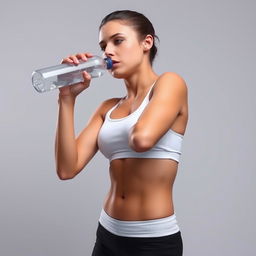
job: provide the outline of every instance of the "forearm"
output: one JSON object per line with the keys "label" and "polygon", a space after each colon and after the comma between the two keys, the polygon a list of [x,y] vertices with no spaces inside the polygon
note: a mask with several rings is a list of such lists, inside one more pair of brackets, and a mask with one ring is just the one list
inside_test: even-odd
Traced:
{"label": "forearm", "polygon": [[57,126],[55,144],[55,150],[56,168],[58,176],[62,179],[67,179],[71,178],[75,175],[75,171],[78,156],[75,137],[74,124],[74,111],[75,99],[68,97],[59,97],[59,110]]}

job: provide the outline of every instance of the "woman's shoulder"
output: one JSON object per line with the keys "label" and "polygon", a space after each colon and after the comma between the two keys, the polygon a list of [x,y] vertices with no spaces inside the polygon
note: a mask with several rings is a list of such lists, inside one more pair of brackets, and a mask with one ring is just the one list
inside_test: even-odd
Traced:
{"label": "woman's shoulder", "polygon": [[166,72],[165,72],[160,75],[159,76],[157,80],[158,81],[171,81],[182,84],[185,86],[186,86],[186,83],[182,76],[175,72],[168,71]]}
{"label": "woman's shoulder", "polygon": [[112,98],[106,99],[100,104],[105,108],[110,108],[112,107],[119,102],[122,98],[114,97]]}
{"label": "woman's shoulder", "polygon": [[174,90],[187,93],[187,85],[185,81],[182,77],[182,76],[177,73],[173,72],[165,72],[160,75],[159,75],[155,85],[154,87],[154,91],[157,91],[163,93],[173,92],[173,90]]}
{"label": "woman's shoulder", "polygon": [[122,98],[113,97],[115,98],[110,98],[105,100],[102,102],[101,103],[99,107],[98,107],[102,116],[104,117],[107,112],[119,102]]}

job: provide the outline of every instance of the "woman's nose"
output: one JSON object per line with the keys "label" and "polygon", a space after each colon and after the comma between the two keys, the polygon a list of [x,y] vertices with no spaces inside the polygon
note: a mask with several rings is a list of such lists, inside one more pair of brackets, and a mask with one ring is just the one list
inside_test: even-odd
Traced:
{"label": "woman's nose", "polygon": [[114,50],[112,46],[111,45],[107,45],[105,49],[105,54],[108,58],[109,57],[114,55]]}

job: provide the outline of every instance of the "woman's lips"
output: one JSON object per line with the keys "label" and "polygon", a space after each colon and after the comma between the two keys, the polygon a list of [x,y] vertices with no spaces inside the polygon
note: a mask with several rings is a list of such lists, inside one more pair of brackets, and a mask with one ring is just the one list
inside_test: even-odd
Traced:
{"label": "woman's lips", "polygon": [[117,66],[120,62],[114,61],[113,62],[113,67]]}

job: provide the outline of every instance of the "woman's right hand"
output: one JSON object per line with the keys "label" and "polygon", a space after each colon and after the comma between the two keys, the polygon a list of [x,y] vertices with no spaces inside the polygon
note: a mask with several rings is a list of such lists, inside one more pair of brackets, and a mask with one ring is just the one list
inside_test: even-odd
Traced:
{"label": "woman's right hand", "polygon": [[[84,82],[74,84],[67,86],[66,86],[59,88],[59,96],[70,96],[73,98],[77,98],[75,97],[81,93],[81,92],[89,87],[91,79],[91,76],[85,71],[82,72],[82,73],[84,80]],[[79,60],[85,61],[89,58],[94,56],[90,53],[79,53],[75,55],[72,55],[62,60],[61,64],[70,64],[77,65],[79,64]]]}

